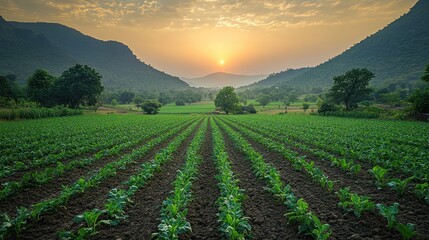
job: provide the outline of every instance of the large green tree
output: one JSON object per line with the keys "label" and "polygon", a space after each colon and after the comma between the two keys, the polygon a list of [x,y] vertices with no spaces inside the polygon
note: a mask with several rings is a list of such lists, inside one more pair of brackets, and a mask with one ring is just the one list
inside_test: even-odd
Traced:
{"label": "large green tree", "polygon": [[236,103],[237,105],[239,101],[237,96],[235,92],[234,93],[234,88],[230,86],[227,86],[220,90],[216,96],[215,101],[214,99],[215,105],[215,106],[221,108],[227,114],[235,109]]}
{"label": "large green tree", "polygon": [[55,105],[55,101],[52,97],[52,93],[55,80],[55,77],[51,75],[45,70],[36,70],[31,77],[27,80],[27,95],[30,100],[37,102],[44,106],[50,106]]}
{"label": "large green tree", "polygon": [[80,65],[78,64],[63,72],[56,85],[56,93],[60,103],[65,104],[72,108],[77,108],[83,103],[87,105],[93,106],[97,103],[97,99],[100,95],[104,88],[101,83],[101,75],[92,68],[86,65]]}
{"label": "large green tree", "polygon": [[359,101],[366,99],[372,90],[368,88],[369,82],[374,77],[374,73],[365,68],[363,69],[358,68],[347,71],[344,75],[337,76],[333,78],[334,84],[330,91],[330,95],[335,102],[340,103],[344,103],[346,110],[350,110],[356,106]]}

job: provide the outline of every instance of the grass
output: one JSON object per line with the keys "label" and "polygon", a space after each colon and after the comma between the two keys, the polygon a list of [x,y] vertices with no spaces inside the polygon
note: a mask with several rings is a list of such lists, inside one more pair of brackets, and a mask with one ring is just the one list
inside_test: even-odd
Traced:
{"label": "grass", "polygon": [[173,103],[168,104],[161,107],[160,112],[162,114],[177,114],[198,113],[207,113],[212,112],[215,110],[215,106],[213,101],[201,101],[201,102],[189,104],[184,106],[177,106]]}
{"label": "grass", "polygon": [[[200,102],[184,105],[186,106],[178,106],[174,103],[166,104],[160,108],[160,114],[202,114],[209,113],[215,111],[215,106],[213,101],[205,100]],[[270,102],[267,106],[263,107],[255,100],[248,100],[246,104],[253,104],[258,112],[264,114],[274,114],[283,113],[285,110],[285,106],[283,102]],[[123,104],[115,106],[105,105],[112,110],[110,111],[121,110],[134,112],[141,112],[141,109],[139,109],[133,104]],[[288,112],[303,112],[302,107],[303,102],[299,101],[291,104],[287,109]],[[313,109],[317,109],[316,103],[310,103],[310,109],[306,112],[309,113]]]}

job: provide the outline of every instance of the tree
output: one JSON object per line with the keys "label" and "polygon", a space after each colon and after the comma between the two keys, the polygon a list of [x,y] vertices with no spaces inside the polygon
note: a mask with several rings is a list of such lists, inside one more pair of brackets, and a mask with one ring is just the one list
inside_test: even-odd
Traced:
{"label": "tree", "polygon": [[424,74],[421,78],[421,80],[422,80],[429,83],[429,64],[427,65],[426,66]]}
{"label": "tree", "polygon": [[305,113],[306,111],[310,106],[310,104],[306,102],[304,102],[302,107],[304,111]]}
{"label": "tree", "polygon": [[5,76],[0,76],[0,98],[4,99],[5,100],[13,100],[17,102],[19,98],[24,97],[21,87],[18,84],[16,80],[16,75],[10,74]]}
{"label": "tree", "polygon": [[148,114],[157,114],[159,112],[159,108],[163,107],[162,106],[162,104],[155,100],[148,100],[143,103],[141,107],[142,107],[143,111]]}
{"label": "tree", "polygon": [[235,104],[238,104],[238,98],[235,92],[234,93],[234,88],[230,86],[228,86],[221,89],[216,96],[214,102],[215,102],[215,106],[221,108],[227,114],[235,109]]}
{"label": "tree", "polygon": [[259,102],[261,106],[265,107],[265,106],[269,104],[271,100],[271,96],[266,94],[257,99],[257,102]]}
{"label": "tree", "polygon": [[297,101],[298,99],[298,95],[296,93],[292,92],[288,95],[288,101],[292,103]]}
{"label": "tree", "polygon": [[55,80],[55,77],[51,75],[45,70],[36,70],[31,77],[27,80],[27,94],[29,99],[39,103],[43,106],[47,107],[55,105],[55,99],[52,98],[52,93]]}
{"label": "tree", "polygon": [[340,103],[340,102],[344,103],[347,111],[355,107],[359,101],[364,100],[373,91],[367,87],[371,79],[374,78],[374,74],[366,69],[360,69],[358,68],[347,71],[344,75],[337,76],[333,78],[334,86],[330,90],[330,95],[336,103]]}
{"label": "tree", "polygon": [[111,105],[116,106],[118,105],[118,101],[116,99],[112,99],[111,104]]}
{"label": "tree", "polygon": [[171,102],[172,102],[172,98],[170,94],[165,92],[160,92],[162,93],[159,93],[158,101],[163,105],[165,105]]}
{"label": "tree", "polygon": [[101,84],[101,75],[92,68],[86,65],[83,66],[78,64],[63,72],[57,83],[55,88],[56,94],[59,99],[60,103],[67,105],[72,108],[78,108],[80,104],[84,103],[88,105],[92,105],[96,104],[97,100],[104,88]]}
{"label": "tree", "polygon": [[[429,113],[429,86],[428,86],[423,89],[419,89],[412,95],[411,95],[409,100],[412,104],[413,109],[415,113]],[[421,79],[424,81],[429,83],[429,65],[427,65],[425,71],[425,72]]]}
{"label": "tree", "polygon": [[132,92],[128,91],[123,91],[119,96],[118,101],[122,104],[127,104],[133,101],[133,99],[135,96],[136,95]]}
{"label": "tree", "polygon": [[143,97],[139,96],[135,96],[137,97],[134,97],[133,101],[136,107],[139,108],[140,108],[142,104],[144,101]]}

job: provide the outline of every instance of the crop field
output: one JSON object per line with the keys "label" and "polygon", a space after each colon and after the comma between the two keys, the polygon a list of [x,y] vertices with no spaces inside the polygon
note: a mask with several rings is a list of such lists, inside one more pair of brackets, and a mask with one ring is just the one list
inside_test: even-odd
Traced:
{"label": "crop field", "polygon": [[424,123],[380,120],[348,119],[292,114],[273,116],[256,115],[250,116],[166,115],[157,116],[135,115],[91,115],[0,123],[0,239],[321,239],[429,239],[429,125]]}

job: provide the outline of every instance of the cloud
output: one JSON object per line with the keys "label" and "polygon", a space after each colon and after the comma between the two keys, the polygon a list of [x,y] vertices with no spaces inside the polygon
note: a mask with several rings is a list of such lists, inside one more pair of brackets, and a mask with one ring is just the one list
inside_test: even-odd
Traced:
{"label": "cloud", "polygon": [[16,16],[48,16],[53,18],[57,16],[64,20],[93,23],[99,26],[121,25],[132,26],[136,25],[147,28],[176,30],[185,29],[197,29],[209,27],[216,28],[229,28],[274,30],[289,27],[309,25],[329,25],[360,21],[364,21],[370,18],[382,18],[402,11],[408,0],[296,0],[270,0],[266,1],[252,0],[186,0],[182,1],[172,0],[0,0],[0,15],[10,11]]}

